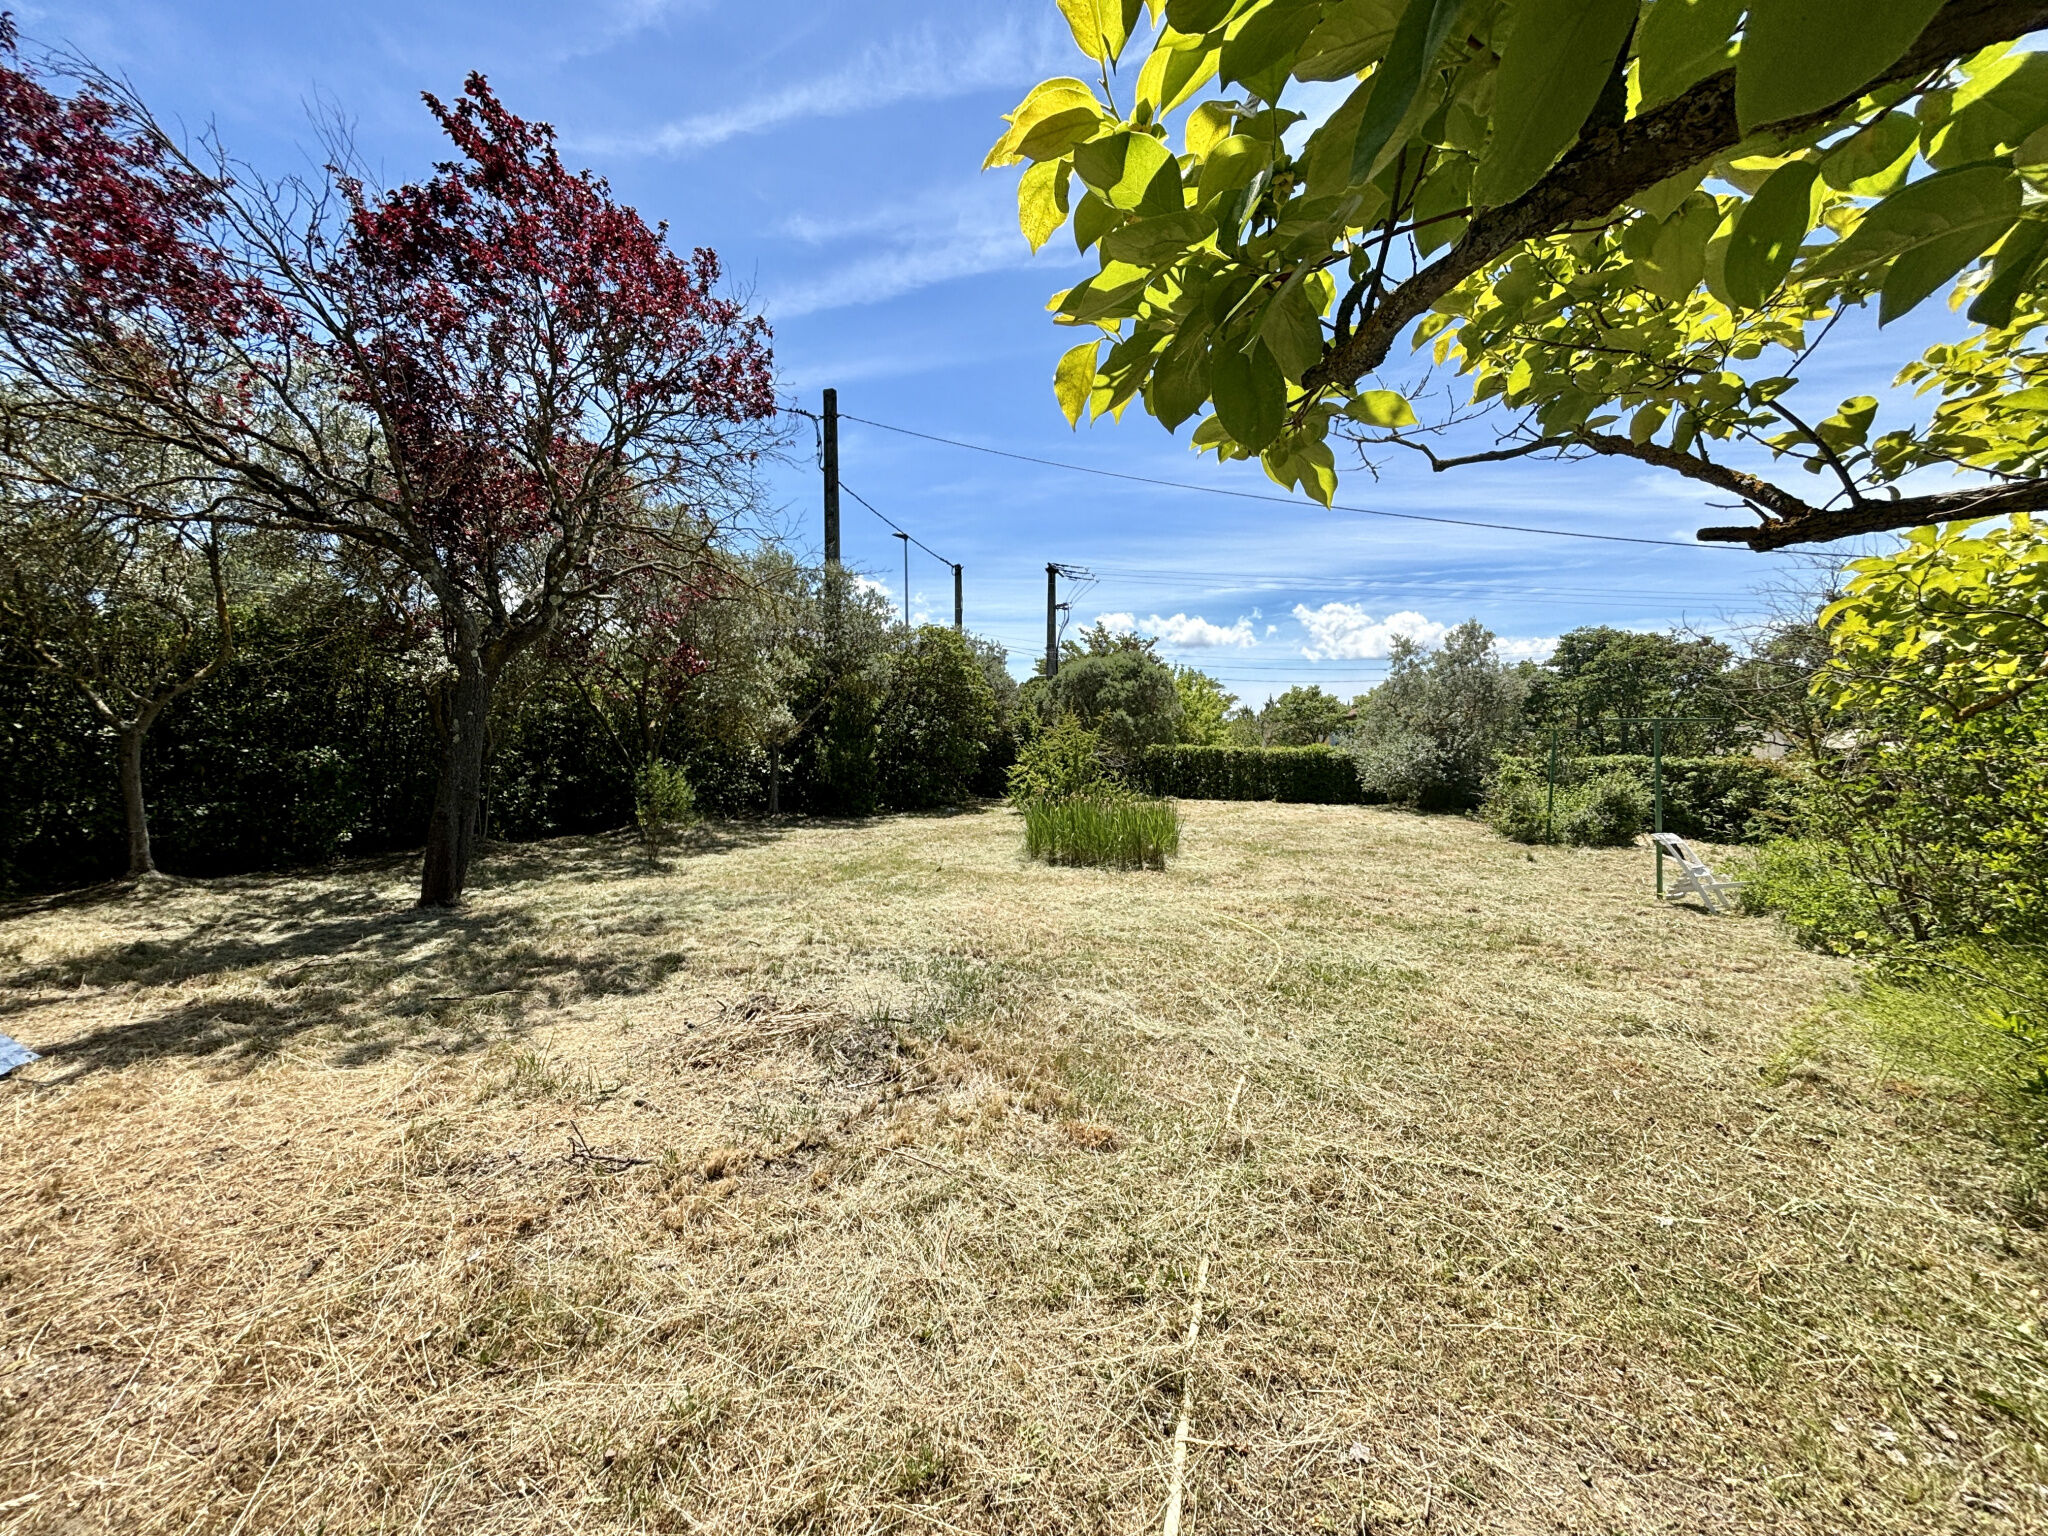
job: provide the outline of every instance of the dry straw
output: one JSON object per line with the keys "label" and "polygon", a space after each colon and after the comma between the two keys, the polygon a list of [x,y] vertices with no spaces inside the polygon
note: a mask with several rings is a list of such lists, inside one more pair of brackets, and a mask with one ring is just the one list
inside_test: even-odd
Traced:
{"label": "dry straw", "polygon": [[2011,1181],[1938,1096],[1879,1074],[1849,1043],[1795,1034],[1847,969],[1791,947],[1770,923],[1657,907],[1638,850],[1524,852],[1471,823],[1358,808],[1189,804],[1183,857],[1146,876],[1026,862],[1012,813],[787,829],[703,828],[667,855],[601,838],[494,851],[463,914],[416,915],[397,863],[22,906],[0,919],[1,1026],[48,1057],[0,1086],[0,1532],[1157,1531],[1175,1485],[1182,1532],[2020,1532],[2047,1524],[2040,1232],[2009,1204]]}

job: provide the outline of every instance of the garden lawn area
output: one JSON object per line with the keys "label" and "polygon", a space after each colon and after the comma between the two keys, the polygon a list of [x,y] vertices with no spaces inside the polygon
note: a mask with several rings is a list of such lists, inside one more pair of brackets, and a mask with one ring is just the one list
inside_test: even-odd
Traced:
{"label": "garden lawn area", "polygon": [[1117,873],[1027,864],[1012,812],[708,828],[659,858],[614,838],[493,849],[460,913],[416,912],[407,860],[17,904],[0,913],[0,1027],[46,1055],[0,1089],[0,1531],[1146,1531],[1163,1522],[1178,1414],[1189,1405],[1183,1528],[1196,1532],[2021,1532],[2048,1522],[2042,1239],[1958,1108],[1815,1021],[1850,969],[1794,947],[1775,923],[1656,904],[1647,850],[1524,849],[1469,821],[1367,808],[1187,802],[1182,856],[1166,871]]}

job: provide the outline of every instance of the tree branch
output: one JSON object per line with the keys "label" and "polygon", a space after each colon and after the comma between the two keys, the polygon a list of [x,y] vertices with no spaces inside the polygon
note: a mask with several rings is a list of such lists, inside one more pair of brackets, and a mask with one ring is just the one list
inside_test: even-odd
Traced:
{"label": "tree branch", "polygon": [[[1581,432],[1576,441],[1602,455],[1626,457],[1657,466],[1737,495],[1771,519],[1788,520],[1819,515],[1819,509],[1760,477],[1652,442],[1636,443],[1630,438],[1611,433]],[[1765,530],[1777,526],[1777,522],[1766,522]]]}
{"label": "tree branch", "polygon": [[1754,527],[1711,527],[1699,529],[1696,536],[1703,542],[1741,543],[1761,552],[1803,543],[1832,541],[1861,534],[1900,530],[1952,521],[2048,510],[2048,481],[2036,480],[1887,500],[1867,500],[1844,508],[1822,509],[1794,503],[1804,509]]}
{"label": "tree branch", "polygon": [[[1351,336],[1331,349],[1301,380],[1307,389],[1352,385],[1382,364],[1400,333],[1457,284],[1527,240],[1542,238],[1578,221],[1601,219],[1630,197],[1736,146],[1743,138],[1735,112],[1735,71],[1729,68],[1701,81],[1677,98],[1618,126],[1592,130],[1530,190],[1512,203],[1478,214],[1451,251],[1391,289]],[[1769,125],[1782,133],[1798,133],[1829,122],[1876,86],[1910,79],[1997,42],[2010,41],[2048,25],[2048,0],[1949,0],[1899,61],[1849,96],[1816,111]]]}

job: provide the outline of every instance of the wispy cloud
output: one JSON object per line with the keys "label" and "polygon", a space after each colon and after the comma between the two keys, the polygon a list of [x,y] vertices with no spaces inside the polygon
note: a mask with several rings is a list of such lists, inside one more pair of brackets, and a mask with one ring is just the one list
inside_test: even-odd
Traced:
{"label": "wispy cloud", "polygon": [[909,101],[936,101],[1008,84],[1025,85],[1058,67],[1065,51],[1045,18],[1013,16],[999,23],[945,31],[928,26],[866,47],[834,69],[722,108],[693,113],[641,131],[579,138],[576,147],[611,154],[683,155],[808,119],[846,116]]}
{"label": "wispy cloud", "polygon": [[941,282],[1021,266],[1034,259],[1017,226],[1012,185],[992,178],[934,188],[917,197],[838,219],[799,215],[785,220],[779,231],[802,245],[821,249],[843,244],[858,252],[843,265],[782,288],[770,284],[763,307],[778,321],[827,310],[884,301]]}
{"label": "wispy cloud", "polygon": [[1171,646],[1184,648],[1251,647],[1258,643],[1251,616],[1241,616],[1231,625],[1219,625],[1198,615],[1177,613],[1169,617],[1154,614],[1141,623],[1133,613],[1108,613],[1098,615],[1097,622],[1113,631],[1148,634]]}
{"label": "wispy cloud", "polygon": [[1292,612],[1309,636],[1300,653],[1308,660],[1382,658],[1390,654],[1394,638],[1403,636],[1424,644],[1435,644],[1450,628],[1415,611],[1400,611],[1378,620],[1357,604],[1333,601],[1314,608],[1297,603]]}

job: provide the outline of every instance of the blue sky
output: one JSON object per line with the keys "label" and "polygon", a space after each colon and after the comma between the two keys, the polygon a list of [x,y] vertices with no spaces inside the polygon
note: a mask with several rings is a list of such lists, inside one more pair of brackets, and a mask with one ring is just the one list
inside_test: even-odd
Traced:
{"label": "blue sky", "polygon": [[[1033,81],[1079,62],[1052,0],[893,0],[827,5],[780,0],[354,1],[346,5],[205,0],[15,0],[25,33],[41,43],[68,43],[131,79],[162,116],[217,128],[237,154],[270,171],[310,169],[316,107],[344,112],[370,165],[392,183],[421,174],[443,150],[418,93],[453,94],[469,69],[482,69],[515,112],[555,123],[571,162],[592,166],[682,245],[712,245],[773,321],[784,396],[811,408],[832,384],[846,413],[1023,454],[1202,485],[1278,494],[1254,466],[1215,466],[1133,409],[1123,421],[1069,431],[1050,392],[1052,365],[1076,336],[1049,323],[1044,300],[1083,270],[1064,233],[1033,258],[1014,226],[1014,172],[978,172],[1000,117]],[[1524,655],[1580,624],[1735,630],[1772,607],[1774,592],[1811,581],[1812,561],[1717,549],[1659,549],[1473,530],[1137,486],[984,455],[849,423],[841,440],[844,483],[965,570],[968,626],[1005,642],[1020,676],[1043,647],[1045,562],[1084,564],[1101,579],[1075,596],[1074,620],[1126,614],[1254,704],[1294,682],[1318,682],[1348,697],[1379,678],[1391,627],[1424,633],[1476,616]],[[1685,540],[1705,522],[1734,521],[1685,482],[1631,465],[1510,465],[1442,475],[1408,462],[1347,473],[1339,501],[1395,511]],[[812,554],[819,548],[817,477],[806,427],[771,484],[790,541]],[[1878,392],[1921,336],[1846,335],[1828,368],[1838,393]],[[848,500],[845,558],[900,592],[900,546],[887,527]],[[951,571],[912,550],[912,615],[951,620]],[[1919,333],[1945,318],[1932,303],[1909,324]]]}

